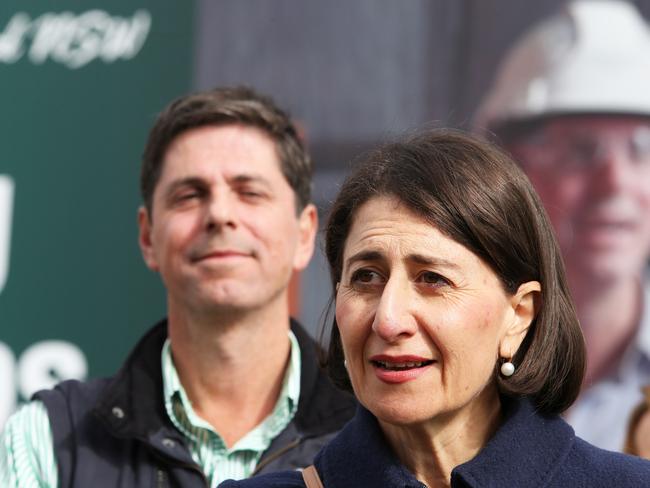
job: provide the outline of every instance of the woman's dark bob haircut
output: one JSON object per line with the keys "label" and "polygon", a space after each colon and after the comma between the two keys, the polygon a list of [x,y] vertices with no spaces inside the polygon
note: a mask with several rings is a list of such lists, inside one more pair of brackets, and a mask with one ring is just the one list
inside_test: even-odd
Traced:
{"label": "woman's dark bob haircut", "polygon": [[[535,280],[540,282],[542,291],[535,319],[513,360],[517,371],[507,379],[498,374],[499,365],[495,363],[495,376],[500,393],[506,396],[529,397],[542,413],[554,414],[563,412],[571,405],[579,393],[585,366],[585,345],[574,308],[570,298],[561,255],[545,210],[526,176],[511,158],[493,145],[458,131],[448,130],[429,130],[395,143],[388,144],[366,155],[347,179],[333,205],[326,228],[326,252],[334,288],[341,278],[344,245],[359,206],[378,195],[395,197],[410,210],[479,257],[498,275],[505,290],[512,295],[522,283]],[[338,326],[334,317],[326,363],[330,377],[340,387],[351,391],[351,385],[343,364],[343,354]]]}

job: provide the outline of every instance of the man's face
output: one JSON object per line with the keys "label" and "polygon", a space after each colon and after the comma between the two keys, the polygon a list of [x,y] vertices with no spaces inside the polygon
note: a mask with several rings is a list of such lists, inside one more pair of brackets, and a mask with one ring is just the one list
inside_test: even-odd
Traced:
{"label": "man's face", "polygon": [[154,192],[151,216],[140,208],[140,243],[145,261],[150,268],[159,272],[168,291],[169,307],[180,306],[195,313],[230,310],[239,311],[260,308],[286,299],[287,288],[292,272],[305,268],[312,254],[317,217],[314,205],[308,205],[297,217],[294,192],[282,174],[274,143],[266,134],[255,128],[239,125],[197,127],[181,134],[169,146],[164,158],[162,172]]}
{"label": "man's face", "polygon": [[650,119],[630,116],[594,116],[557,117],[548,121],[541,130],[528,141],[510,148],[513,154],[520,162],[543,201],[553,223],[570,274],[580,273],[581,278],[607,280],[638,275],[643,269],[650,253]]}

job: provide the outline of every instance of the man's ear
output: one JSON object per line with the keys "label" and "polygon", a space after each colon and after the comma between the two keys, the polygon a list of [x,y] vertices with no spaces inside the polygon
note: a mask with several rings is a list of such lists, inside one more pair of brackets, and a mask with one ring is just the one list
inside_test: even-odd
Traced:
{"label": "man's ear", "polygon": [[307,204],[298,217],[299,233],[299,238],[293,262],[294,270],[300,271],[306,268],[314,252],[315,238],[318,227],[318,213],[316,207],[312,204]]}
{"label": "man's ear", "polygon": [[139,244],[143,258],[146,264],[151,270],[155,271],[159,270],[152,244],[151,233],[152,226],[150,216],[148,210],[142,205],[138,210],[139,242]]}
{"label": "man's ear", "polygon": [[501,358],[510,359],[516,354],[539,310],[541,303],[541,284],[537,281],[529,281],[520,285],[516,293],[511,297],[510,301],[513,311],[511,323],[506,330],[505,334],[501,341],[499,352]]}

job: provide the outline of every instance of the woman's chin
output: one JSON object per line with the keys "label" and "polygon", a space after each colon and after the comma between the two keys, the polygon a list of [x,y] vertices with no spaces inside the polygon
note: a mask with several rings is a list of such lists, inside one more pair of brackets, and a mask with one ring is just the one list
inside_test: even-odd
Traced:
{"label": "woman's chin", "polygon": [[381,401],[379,402],[372,402],[369,405],[363,404],[370,412],[382,422],[398,426],[404,426],[421,423],[430,420],[433,415],[430,404],[425,411],[417,406],[413,405],[408,402],[391,402]]}

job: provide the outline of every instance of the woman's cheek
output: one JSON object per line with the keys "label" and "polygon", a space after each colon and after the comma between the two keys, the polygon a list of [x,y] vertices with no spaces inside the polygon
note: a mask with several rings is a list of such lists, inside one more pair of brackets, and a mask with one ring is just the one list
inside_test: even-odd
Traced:
{"label": "woman's cheek", "polygon": [[336,305],[336,317],[344,353],[346,358],[349,375],[352,379],[362,373],[364,349],[367,338],[372,326],[372,320],[367,318],[369,313],[367,303],[352,296],[339,296]]}
{"label": "woman's cheek", "polygon": [[335,307],[335,314],[337,323],[342,336],[355,328],[358,328],[359,317],[364,313],[363,311],[365,307],[364,302],[359,296],[347,290],[338,292]]}

